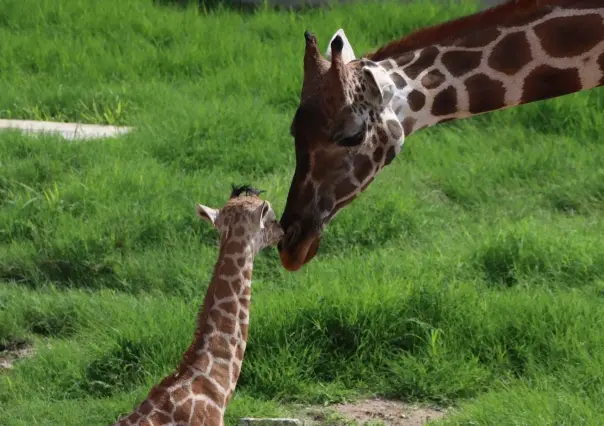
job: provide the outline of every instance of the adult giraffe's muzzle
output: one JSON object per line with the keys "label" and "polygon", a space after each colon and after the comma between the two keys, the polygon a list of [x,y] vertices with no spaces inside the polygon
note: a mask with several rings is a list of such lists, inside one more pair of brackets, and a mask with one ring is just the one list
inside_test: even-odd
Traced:
{"label": "adult giraffe's muzzle", "polygon": [[318,233],[314,233],[294,245],[286,246],[282,243],[279,244],[278,249],[282,265],[287,270],[291,272],[299,270],[302,266],[310,261],[316,254],[320,243],[321,235]]}

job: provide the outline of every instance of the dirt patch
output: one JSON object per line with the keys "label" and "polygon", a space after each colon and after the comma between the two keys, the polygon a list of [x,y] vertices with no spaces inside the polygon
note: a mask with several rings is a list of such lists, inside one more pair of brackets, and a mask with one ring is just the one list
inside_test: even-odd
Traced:
{"label": "dirt patch", "polygon": [[424,426],[428,421],[442,418],[446,413],[445,411],[436,407],[425,407],[408,404],[398,401],[392,401],[375,398],[352,403],[334,405],[330,406],[343,416],[355,422],[356,424],[377,423],[381,422],[390,426]]}
{"label": "dirt patch", "polygon": [[0,373],[13,368],[13,363],[19,359],[33,356],[34,352],[33,347],[28,344],[28,342],[18,340],[5,345],[0,345]]}
{"label": "dirt patch", "polygon": [[371,398],[349,403],[330,405],[326,407],[311,407],[295,410],[305,425],[338,426],[360,425],[375,426],[379,425],[398,426],[424,426],[429,421],[439,419],[446,415],[446,410],[441,408],[409,404],[399,401],[394,401],[377,398]]}

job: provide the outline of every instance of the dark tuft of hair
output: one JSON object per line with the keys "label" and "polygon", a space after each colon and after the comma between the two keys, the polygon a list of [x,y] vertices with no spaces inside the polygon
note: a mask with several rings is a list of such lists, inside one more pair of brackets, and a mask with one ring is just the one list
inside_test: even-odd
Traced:
{"label": "dark tuft of hair", "polygon": [[235,198],[241,196],[243,193],[247,196],[257,196],[266,191],[253,188],[252,186],[248,185],[243,185],[239,186],[232,184],[232,190],[230,198]]}

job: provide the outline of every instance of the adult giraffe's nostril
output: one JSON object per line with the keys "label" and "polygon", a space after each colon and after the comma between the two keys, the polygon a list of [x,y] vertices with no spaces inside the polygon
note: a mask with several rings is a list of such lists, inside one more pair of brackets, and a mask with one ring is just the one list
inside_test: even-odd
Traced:
{"label": "adult giraffe's nostril", "polygon": [[296,222],[288,228],[284,233],[283,237],[280,242],[281,246],[287,248],[296,243],[297,239],[300,234],[300,223]]}

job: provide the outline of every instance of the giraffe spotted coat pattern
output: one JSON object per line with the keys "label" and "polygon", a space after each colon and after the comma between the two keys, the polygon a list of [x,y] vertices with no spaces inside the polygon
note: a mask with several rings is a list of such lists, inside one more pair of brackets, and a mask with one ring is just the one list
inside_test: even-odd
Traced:
{"label": "giraffe spotted coat pattern", "polygon": [[258,198],[259,191],[249,187],[233,188],[231,199],[219,210],[197,204],[196,209],[198,216],[213,225],[220,232],[220,243],[219,256],[202,306],[200,310],[194,339],[176,370],[151,389],[147,398],[129,414],[121,418],[114,426],[157,426],[161,425],[224,426],[224,411],[235,389],[241,370],[248,335],[252,272],[254,257],[263,248],[276,245],[283,233],[269,202]]}
{"label": "giraffe spotted coat pattern", "polygon": [[486,112],[572,93],[600,86],[604,81],[604,2],[600,2],[600,8],[548,8],[537,14],[538,18],[522,25],[513,22],[509,25],[489,28],[449,42],[433,45],[378,62],[389,74],[398,89],[393,99],[392,107],[405,129],[406,136],[419,129],[452,119],[467,117]]}
{"label": "giraffe spotted coat pattern", "polygon": [[506,3],[475,14],[419,30],[358,59],[341,28],[332,38],[324,58],[318,50],[316,37],[307,30],[305,34],[304,75],[300,103],[290,127],[295,144],[296,164],[285,208],[280,222],[286,234],[278,247],[283,266],[290,271],[296,271],[315,256],[325,227],[339,212],[369,186],[379,172],[395,158],[402,148],[405,138],[417,131],[444,122],[565,95],[604,85],[604,0],[511,0]]}

